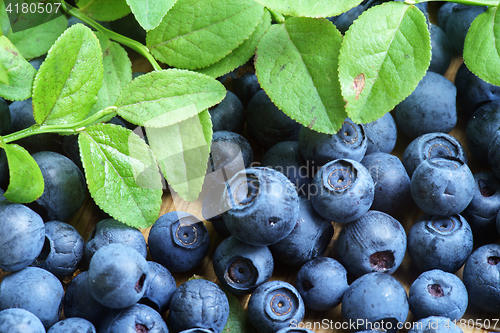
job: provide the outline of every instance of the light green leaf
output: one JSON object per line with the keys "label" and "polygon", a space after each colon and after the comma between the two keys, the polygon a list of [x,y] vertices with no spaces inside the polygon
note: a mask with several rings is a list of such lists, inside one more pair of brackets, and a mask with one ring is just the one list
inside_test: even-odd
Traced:
{"label": "light green leaf", "polygon": [[114,105],[123,88],[132,80],[132,65],[127,53],[124,48],[117,43],[113,42],[106,36],[96,31],[96,36],[98,37],[101,47],[103,59],[103,66],[104,70],[103,79],[103,84],[98,93],[98,98],[87,116],[88,117],[110,106]]}
{"label": "light green leaf", "polygon": [[156,59],[178,68],[195,69],[210,66],[224,57],[250,37],[263,15],[263,7],[252,0],[183,0],[177,2],[164,18],[159,26],[147,33],[147,45]]}
{"label": "light green leaf", "polygon": [[178,0],[126,0],[139,24],[147,31],[151,30],[155,28],[161,23],[162,19],[177,1]]}
{"label": "light green leaf", "polygon": [[205,75],[185,70],[169,69],[170,70],[154,71],[138,77],[129,83],[123,90],[115,105],[118,107],[117,113],[128,121],[138,125],[149,127],[165,127],[189,118],[212,106],[218,104],[225,96],[226,90],[222,84],[216,80]]}
{"label": "light green leaf", "polygon": [[131,10],[126,1],[127,0],[79,0],[76,4],[80,11],[84,13],[91,18],[95,20],[104,21],[112,21],[116,20],[125,16],[131,12]]}
{"label": "light green leaf", "polygon": [[262,18],[252,35],[228,55],[216,63],[210,66],[196,70],[197,72],[205,74],[215,78],[219,77],[246,63],[255,53],[256,47],[259,40],[271,25],[271,16],[269,11],[265,10]]}
{"label": "light green leaf", "polygon": [[24,100],[30,98],[34,77],[36,73],[36,69],[24,59],[16,48],[6,36],[0,36],[0,62],[6,70],[9,84],[0,84],[0,97],[13,101]]}
{"label": "light green leaf", "polygon": [[97,94],[102,85],[103,79],[102,53],[97,38],[90,29],[81,24],[76,24],[65,31],[58,39],[49,51],[36,76],[34,84],[33,93],[34,119],[39,124],[62,124],[76,122],[84,119],[97,99]]}
{"label": "light green leaf", "polygon": [[316,131],[327,133],[332,133],[339,129],[346,116],[338,79],[338,57],[342,39],[340,32],[327,19],[297,18],[289,18],[282,24],[272,25],[257,44],[256,74],[262,87],[277,107],[294,120]]}
{"label": "light green leaf", "polygon": [[466,36],[463,55],[464,61],[468,69],[483,80],[494,85],[500,86],[500,12],[497,7],[489,7],[487,11],[477,16],[471,25]]}
{"label": "light green leaf", "polygon": [[429,66],[431,57],[431,48],[429,32],[424,14],[417,7],[408,5],[401,2],[390,1],[378,6],[373,7],[363,13],[353,24],[346,33],[341,49],[339,60],[339,76],[343,96],[347,103],[346,110],[350,118],[357,123],[366,123],[376,120],[391,110],[411,93],[425,74]]}
{"label": "light green leaf", "polygon": [[205,111],[181,122],[162,128],[154,128],[146,127],[146,133],[151,147],[159,163],[162,172],[170,185],[182,199],[189,201],[193,201],[197,199],[201,191],[208,162],[212,132],[212,124],[207,109]]}
{"label": "light green leaf", "polygon": [[26,59],[31,59],[47,53],[50,48],[67,27],[67,20],[65,16],[60,16],[43,24],[35,26],[32,28],[13,33],[9,33],[8,37]]}
{"label": "light green leaf", "polygon": [[320,17],[326,17],[339,15],[360,4],[363,0],[299,0],[301,1],[293,0],[254,0],[257,2],[268,8],[278,12],[284,15],[319,18]]}
{"label": "light green leaf", "polygon": [[162,199],[162,186],[161,177],[153,154],[145,142],[133,132],[120,126],[109,124],[97,124],[88,128],[79,134],[79,142],[80,152],[89,190],[92,197],[101,209],[116,219],[131,226],[142,228],[146,228],[152,225],[159,216]]}
{"label": "light green leaf", "polygon": [[11,28],[9,18],[7,13],[6,10],[4,1],[0,1],[0,36],[3,35],[7,35],[9,32]]}
{"label": "light green leaf", "polygon": [[7,144],[3,146],[4,147],[9,167],[9,185],[4,195],[5,198],[13,202],[20,203],[28,203],[37,199],[43,194],[44,188],[44,180],[40,168],[36,162],[24,148],[16,144]]}
{"label": "light green leaf", "polygon": [[4,84],[7,85],[9,84],[9,80],[8,75],[3,65],[0,62],[0,84]]}

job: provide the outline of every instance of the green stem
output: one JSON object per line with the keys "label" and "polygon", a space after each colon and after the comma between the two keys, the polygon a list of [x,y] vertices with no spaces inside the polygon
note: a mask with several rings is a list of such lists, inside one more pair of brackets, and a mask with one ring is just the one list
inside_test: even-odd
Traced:
{"label": "green stem", "polygon": [[449,2],[456,3],[473,6],[491,6],[495,7],[499,6],[499,0],[476,0],[478,1],[470,0],[405,0],[404,2],[411,5],[420,3],[436,1],[445,1]]}
{"label": "green stem", "polygon": [[266,8],[270,13],[271,14],[274,21],[281,24],[285,22],[285,17],[283,15],[268,8]]}
{"label": "green stem", "polygon": [[64,11],[88,24],[111,39],[124,45],[134,50],[146,58],[151,64],[155,70],[163,70],[151,54],[149,49],[144,45],[134,40],[121,35],[116,33],[115,32],[105,28],[75,8],[74,8],[63,1],[61,6]]}
{"label": "green stem", "polygon": [[81,121],[76,123],[60,125],[39,125],[37,124],[23,130],[2,137],[3,143],[7,143],[19,140],[33,135],[47,133],[70,134],[76,134],[84,130],[86,127],[99,122],[110,115],[115,115],[117,114],[115,106],[112,106],[98,112],[92,116]]}

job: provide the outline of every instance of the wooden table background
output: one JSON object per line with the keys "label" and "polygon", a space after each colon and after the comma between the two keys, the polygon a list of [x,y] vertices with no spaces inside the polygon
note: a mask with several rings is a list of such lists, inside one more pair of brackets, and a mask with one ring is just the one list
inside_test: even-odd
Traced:
{"label": "wooden table background", "polygon": [[[178,285],[186,281],[194,274],[201,275],[207,279],[218,282],[212,266],[212,259],[215,249],[222,239],[214,230],[210,222],[205,222],[210,234],[210,247],[209,252],[199,267],[189,272],[174,274]],[[81,234],[85,240],[89,237],[93,227],[103,217],[88,194],[84,204],[76,215],[70,222]],[[480,333],[500,331],[500,322],[493,327],[494,323],[482,330],[480,320],[491,319],[500,319],[500,314],[484,313],[469,303],[469,307],[463,319],[471,321],[460,327],[466,333]],[[201,214],[201,206],[200,202],[188,203],[177,197],[173,197],[168,193],[164,193],[161,214],[176,210],[186,211],[202,219]],[[402,264],[393,276],[397,278],[408,292],[410,285],[418,276],[417,270],[413,266],[410,258],[406,255]],[[303,323],[319,323],[324,319],[330,320],[334,322],[342,322],[341,305],[329,311],[325,312],[312,311],[307,309]],[[457,126],[450,134],[456,137],[466,149],[470,167],[473,173],[488,170],[487,166],[481,165],[475,161],[467,148],[465,136],[465,121],[459,120]],[[283,280],[293,284],[299,267],[290,267],[275,261],[275,268],[272,280]],[[423,214],[413,203],[400,220],[407,232],[416,219]],[[131,55],[133,62],[133,70],[147,72],[153,69],[144,58],[140,58],[135,55]],[[334,222],[335,235],[324,256],[336,258],[336,240],[342,225]],[[392,154],[401,158],[405,147],[412,141],[402,135],[398,135],[397,145]],[[463,61],[461,56],[457,56],[453,60],[445,76],[453,82],[457,70]],[[260,160],[265,151],[244,133],[253,147],[256,160]],[[437,22],[436,14],[439,3],[429,3],[431,18],[431,22]],[[322,329],[312,329],[318,333],[344,333],[348,330]],[[239,297],[242,305],[246,307],[249,296]],[[149,229],[146,229],[142,231],[147,241]],[[65,288],[72,277],[68,277],[63,282]],[[407,321],[414,321],[410,312]],[[462,278],[462,268],[456,275]],[[84,263],[81,268],[75,274],[86,268]],[[230,78],[225,84],[230,87]],[[148,260],[152,260],[149,253]],[[408,331],[403,328],[402,332]]]}

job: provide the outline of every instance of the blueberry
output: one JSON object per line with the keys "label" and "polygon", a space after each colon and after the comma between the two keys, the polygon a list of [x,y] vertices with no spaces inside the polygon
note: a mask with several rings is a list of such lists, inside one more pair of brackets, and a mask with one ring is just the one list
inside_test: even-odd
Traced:
{"label": "blueberry", "polygon": [[348,159],[339,159],[327,163],[317,172],[312,182],[312,186],[310,192],[312,205],[319,214],[325,218],[336,222],[345,223],[351,222],[357,219],[368,211],[373,202],[374,196],[374,183],[368,171],[361,163]]}
{"label": "blueberry", "polygon": [[496,244],[489,244],[481,247],[474,251],[467,260],[463,273],[463,281],[467,289],[469,296],[469,301],[484,311],[495,313],[500,313],[500,245]]}
{"label": "blueberry", "polygon": [[97,223],[91,235],[85,245],[85,255],[89,263],[96,251],[105,246],[115,243],[119,243],[133,247],[138,252],[145,258],[147,254],[147,247],[145,239],[140,230],[113,219],[104,219]]}
{"label": "blueberry", "polygon": [[199,219],[192,215],[181,211],[173,211],[159,217],[151,229],[148,240],[149,249],[154,260],[166,267],[171,272],[184,272],[192,269],[199,265],[207,254],[210,241],[208,232],[204,224]]}
{"label": "blueberry", "polygon": [[0,97],[0,135],[5,135],[11,133],[12,129],[11,128],[11,115],[10,110],[8,105],[3,98]]}
{"label": "blueberry", "polygon": [[411,199],[411,186],[410,179],[401,161],[395,156],[385,153],[374,153],[365,156],[361,162],[369,172],[374,182],[374,199],[370,209],[384,212],[390,215],[395,216],[401,215],[402,212],[407,209]]}
{"label": "blueberry", "polygon": [[222,285],[231,292],[236,295],[248,294],[252,292],[260,285],[268,281],[273,273],[274,265],[273,257],[268,247],[264,246],[257,246],[249,245],[240,241],[232,235],[220,243],[215,252],[213,258],[213,265],[215,273]]}
{"label": "blueberry", "polygon": [[294,322],[300,322],[304,318],[305,310],[304,303],[298,291],[293,286],[286,282],[277,280],[265,283],[258,287],[252,294],[248,303],[248,315],[253,326],[261,333],[273,333],[282,328],[289,327]]}
{"label": "blueberry", "polygon": [[313,310],[322,311],[327,311],[335,307],[340,304],[344,293],[348,289],[347,275],[347,271],[339,262],[334,259],[326,257],[317,257],[307,262],[302,266],[297,274],[295,285],[304,302],[305,306]]}
{"label": "blueberry", "polygon": [[447,21],[449,17],[453,10],[453,7],[457,4],[449,2],[444,2],[440,7],[437,14],[438,26],[444,31],[446,31],[446,27]]}
{"label": "blueberry", "polygon": [[[10,109],[12,125],[12,132],[16,132],[27,128],[36,124],[33,114],[32,98],[26,100],[13,102],[9,107]],[[25,138],[17,141],[16,143],[24,147],[31,153],[46,150],[51,150],[57,147],[54,143],[58,135],[54,133],[46,133]]]}
{"label": "blueberry", "polygon": [[219,216],[211,218],[208,220],[211,222],[214,229],[222,238],[226,238],[231,236],[231,234],[227,228],[223,219],[221,215],[217,215]]}
{"label": "blueberry", "polygon": [[244,113],[244,109],[243,105],[239,99],[235,94],[228,90],[224,99],[217,105],[209,109],[209,112],[211,116],[212,123],[212,127],[214,132],[221,131],[228,131],[237,133],[241,133],[243,130],[245,118]]}
{"label": "blueberry", "polygon": [[148,262],[150,270],[148,286],[140,302],[149,306],[160,313],[165,312],[168,308],[169,303],[176,288],[176,282],[174,278],[167,268],[155,262],[149,261]]}
{"label": "blueberry", "polygon": [[226,296],[222,290],[214,283],[203,279],[196,279],[187,281],[178,287],[174,293],[170,304],[169,319],[173,333],[192,328],[202,328],[211,329],[213,332],[220,333],[226,324],[229,314],[229,304]]}
{"label": "blueberry", "polygon": [[465,38],[470,26],[475,18],[479,15],[483,13],[487,10],[487,6],[473,6],[457,4],[457,5],[453,7],[451,13],[450,13],[446,23],[446,28],[445,30],[449,40],[454,49],[459,53],[463,52]]}
{"label": "blueberry", "polygon": [[430,28],[431,43],[432,55],[431,62],[428,70],[439,74],[444,75],[450,65],[452,57],[454,56],[454,50],[450,43],[446,34],[439,26],[431,23]]}
{"label": "blueberry", "polygon": [[254,95],[247,106],[246,114],[247,130],[250,135],[261,145],[267,149],[279,142],[286,141],[294,141],[298,140],[299,131],[302,126],[288,116],[275,106],[264,90],[261,90]]}
{"label": "blueberry", "polygon": [[100,303],[108,307],[115,309],[121,309],[132,305],[141,299],[148,287],[150,270],[148,265],[143,256],[130,246],[118,243],[114,243],[98,249],[90,261],[88,279],[90,292],[95,299]]}
{"label": "blueberry", "polygon": [[224,193],[222,201],[231,208],[222,214],[224,221],[231,234],[245,243],[253,245],[268,245],[276,243],[285,238],[293,229],[297,221],[299,208],[297,192],[292,183],[281,173],[271,168],[248,168],[238,173],[229,181],[227,189]]}
{"label": "blueberry", "polygon": [[391,153],[395,146],[397,139],[397,129],[396,124],[394,119],[390,113],[386,113],[385,115],[378,119],[369,123],[365,124],[364,123],[364,127],[367,139],[367,146],[366,155],[378,152]]}
{"label": "blueberry", "polygon": [[481,172],[474,175],[474,195],[472,200],[462,214],[469,224],[476,238],[484,237],[487,238],[496,235],[496,219],[498,211],[500,211],[500,182],[496,176],[489,172]]}
{"label": "blueberry", "polygon": [[472,253],[473,245],[473,235],[470,227],[466,220],[460,215],[444,216],[433,216],[425,214],[413,224],[408,233],[408,253],[416,267],[423,271],[434,269],[439,269],[447,272],[454,273],[464,264],[468,257]]}
{"label": "blueberry", "polygon": [[166,324],[159,313],[148,306],[141,304],[136,304],[124,309],[119,309],[109,312],[101,322],[98,331],[100,333],[162,333],[168,333],[169,331]]}
{"label": "blueberry", "polygon": [[83,203],[86,194],[84,177],[82,173],[72,161],[63,155],[53,152],[43,151],[31,155],[37,163],[41,170],[45,185],[43,195],[28,206],[41,215],[44,220],[54,220],[66,222],[74,215]]}
{"label": "blueberry", "polygon": [[409,330],[409,333],[463,333],[459,326],[456,325],[453,321],[446,317],[432,316],[427,318],[421,319],[414,323],[411,330]]}
{"label": "blueberry", "polygon": [[429,133],[420,136],[412,141],[406,148],[403,153],[402,162],[408,174],[411,178],[415,170],[420,163],[427,159],[435,157],[454,157],[460,159],[462,162],[467,163],[467,158],[463,148],[457,139],[450,135],[442,133]]}
{"label": "blueberry", "polygon": [[29,63],[38,71],[40,67],[45,59],[47,55],[48,54],[45,54],[43,55],[30,60]]}
{"label": "blueberry", "polygon": [[35,260],[32,265],[38,267],[45,269],[61,279],[74,272],[83,256],[84,240],[74,227],[66,223],[57,221],[50,221],[45,224],[45,242],[41,252]]}
{"label": "blueberry", "polygon": [[402,262],[406,251],[407,241],[406,234],[401,224],[395,219],[386,213],[375,211],[369,211],[355,221],[346,225],[341,231],[338,237],[337,244],[337,249],[340,261],[349,272],[357,276],[372,272],[380,272],[390,274],[395,272]]}
{"label": "blueberry", "polygon": [[459,320],[464,314],[467,308],[468,302],[468,298],[467,289],[459,278],[454,274],[435,269],[423,273],[412,283],[409,293],[409,303],[410,311],[417,320],[431,316],[440,316],[449,318],[452,320]]}
{"label": "blueberry", "polygon": [[[213,134],[210,152],[210,161],[212,172],[219,169],[226,168],[228,173],[232,172],[234,173],[244,168],[249,167],[253,160],[253,152],[251,146],[245,138],[239,134],[228,131],[218,131]],[[234,164],[238,162],[238,166]]]}
{"label": "blueberry", "polygon": [[488,159],[490,167],[492,171],[498,179],[499,177],[500,179],[500,130],[497,130],[492,137],[492,138],[488,146]]}
{"label": "blueberry", "polygon": [[0,311],[0,332],[19,333],[46,333],[45,329],[40,319],[30,312],[26,310],[19,308],[11,308]]}
{"label": "blueberry", "polygon": [[278,333],[313,333],[315,332],[306,328],[297,328],[285,327],[287,328],[283,328],[275,332]]}
{"label": "blueberry", "polygon": [[500,126],[500,100],[489,102],[478,108],[469,121],[468,121],[466,129],[467,144],[471,152],[475,158],[482,162],[488,162],[488,146],[493,136]]}
{"label": "blueberry", "polygon": [[282,240],[269,246],[274,257],[278,260],[289,265],[302,265],[308,261],[316,257],[324,254],[334,234],[334,229],[330,220],[325,219],[316,212],[313,207],[311,201],[306,198],[299,197],[299,216],[294,228],[290,234]]}
{"label": "blueberry", "polygon": [[284,141],[273,146],[263,155],[261,165],[264,167],[272,168],[284,174],[297,188],[298,194],[302,196],[307,196],[309,186],[311,178],[309,172],[307,162],[301,157],[299,149],[299,143],[296,141]]}
{"label": "blueberry", "polygon": [[[456,102],[457,90],[453,83],[443,76],[434,72],[428,71],[412,93],[395,107],[395,120],[399,129],[409,137],[413,139],[423,134],[434,132],[438,132],[449,133],[455,126],[457,121]],[[435,93],[439,90],[439,94]]]}
{"label": "blueberry", "polygon": [[233,85],[233,91],[240,100],[245,107],[246,107],[255,94],[262,90],[259,83],[255,73],[248,72],[239,77],[232,79]]}
{"label": "blueberry", "polygon": [[363,275],[352,283],[348,289],[344,294],[342,301],[342,318],[347,321],[356,322],[354,331],[360,331],[370,329],[382,329],[389,333],[394,333],[398,331],[397,323],[404,323],[408,315],[409,307],[407,294],[403,286],[392,275],[376,272]]}
{"label": "blueberry", "polygon": [[68,135],[63,137],[62,142],[62,149],[65,156],[66,156],[73,161],[82,172],[84,172],[83,166],[80,155],[78,140],[78,136],[74,135]]}
{"label": "blueberry", "polygon": [[24,205],[11,203],[3,199],[0,203],[0,269],[7,271],[17,271],[23,269],[33,262],[40,253],[44,244],[45,230],[43,221],[40,216]]}
{"label": "blueberry", "polygon": [[469,71],[464,62],[457,71],[455,79],[455,84],[457,88],[457,103],[464,112],[466,116],[472,116],[477,109],[488,102],[500,99],[500,86],[495,86],[484,81],[470,71]]}
{"label": "blueberry", "polygon": [[352,24],[362,13],[364,9],[364,6],[365,5],[361,4],[357,6],[352,8],[346,12],[345,12],[337,17],[336,18],[333,23],[339,31],[343,34],[347,33],[346,32]]}
{"label": "blueberry", "polygon": [[21,308],[29,311],[38,317],[46,329],[50,327],[57,322],[61,314],[64,291],[62,284],[54,275],[47,271],[36,267],[27,267],[22,270],[5,276],[0,285],[0,309],[15,308]]}
{"label": "blueberry", "polygon": [[304,127],[300,130],[299,137],[299,147],[301,155],[305,160],[311,162],[311,168],[315,164],[318,168],[333,160],[343,158],[351,159],[357,161],[361,161],[365,154],[367,149],[367,140],[364,127],[363,125],[356,124],[347,118],[344,122],[340,130],[335,134],[331,135],[317,132]]}
{"label": "blueberry", "polygon": [[8,200],[3,196],[5,192],[4,190],[0,188],[0,201],[3,201]]}
{"label": "blueberry", "polygon": [[89,321],[82,318],[69,318],[58,322],[51,327],[46,333],[96,333],[94,325]]}
{"label": "blueberry", "polygon": [[93,297],[90,292],[89,286],[88,271],[83,271],[72,279],[67,288],[64,298],[64,314],[66,318],[76,317],[83,318],[91,322],[96,326],[111,309],[96,301]]}
{"label": "blueberry", "polygon": [[0,149],[0,188],[5,189],[6,189],[9,181],[9,172],[8,165],[5,152],[3,149]]}
{"label": "blueberry", "polygon": [[414,201],[420,209],[429,214],[434,215],[453,215],[461,213],[468,205],[472,200],[474,192],[474,178],[468,166],[461,161],[453,158],[433,158],[423,161],[416,169],[411,180],[411,192]]}

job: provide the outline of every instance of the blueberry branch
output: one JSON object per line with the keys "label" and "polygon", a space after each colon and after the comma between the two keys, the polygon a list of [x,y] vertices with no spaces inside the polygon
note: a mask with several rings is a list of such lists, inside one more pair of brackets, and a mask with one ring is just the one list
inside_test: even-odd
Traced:
{"label": "blueberry branch", "polygon": [[116,108],[115,106],[111,106],[94,114],[94,115],[79,122],[69,124],[57,125],[41,125],[37,124],[23,130],[2,137],[2,142],[7,143],[19,140],[33,135],[47,133],[70,134],[76,134],[84,130],[86,127],[100,122],[111,115],[113,116],[117,115]]}
{"label": "blueberry branch", "polygon": [[61,6],[65,12],[79,19],[88,24],[111,39],[124,45],[134,50],[146,58],[151,64],[155,70],[162,70],[161,66],[158,63],[151,54],[148,48],[144,45],[134,40],[121,35],[116,33],[115,32],[105,28],[78,10],[63,1],[62,2]]}

